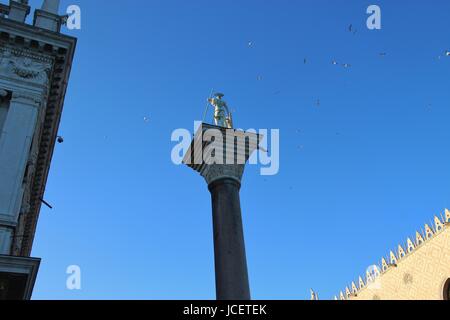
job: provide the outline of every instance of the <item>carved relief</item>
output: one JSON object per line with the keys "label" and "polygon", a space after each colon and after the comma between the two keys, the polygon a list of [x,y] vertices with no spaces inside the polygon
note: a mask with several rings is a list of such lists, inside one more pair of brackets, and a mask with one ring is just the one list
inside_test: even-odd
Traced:
{"label": "carved relief", "polygon": [[38,84],[47,85],[49,81],[49,78],[51,69],[51,65],[49,62],[41,61],[36,60],[28,56],[20,55],[9,50],[5,50],[0,52],[0,74],[6,75],[8,77],[30,81]]}

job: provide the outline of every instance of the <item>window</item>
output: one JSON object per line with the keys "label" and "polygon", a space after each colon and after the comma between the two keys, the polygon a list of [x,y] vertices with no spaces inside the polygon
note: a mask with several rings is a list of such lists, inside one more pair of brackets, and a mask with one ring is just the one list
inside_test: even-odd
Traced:
{"label": "window", "polygon": [[448,279],[445,284],[444,286],[444,290],[443,295],[444,300],[450,300],[450,279]]}
{"label": "window", "polygon": [[3,130],[3,126],[6,119],[7,114],[9,105],[8,93],[4,90],[0,89],[0,137]]}

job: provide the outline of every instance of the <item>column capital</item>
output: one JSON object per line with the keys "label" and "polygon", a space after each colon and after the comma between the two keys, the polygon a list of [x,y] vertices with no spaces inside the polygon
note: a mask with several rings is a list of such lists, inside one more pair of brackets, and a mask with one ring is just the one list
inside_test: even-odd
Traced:
{"label": "column capital", "polygon": [[183,160],[184,164],[196,171],[205,179],[208,185],[216,181],[223,179],[232,179],[236,181],[240,184],[243,176],[246,164],[253,152],[258,149],[259,142],[262,140],[262,136],[256,133],[240,131],[233,129],[228,129],[203,123],[197,131]]}
{"label": "column capital", "polygon": [[17,103],[29,105],[37,107],[39,107],[42,101],[42,99],[39,95],[26,92],[22,91],[13,91],[12,94],[11,99],[11,103]]}
{"label": "column capital", "polygon": [[222,179],[231,179],[236,181],[240,184],[244,173],[245,165],[235,165],[215,164],[210,165],[205,165],[201,173],[202,177],[206,180],[207,184],[210,185],[215,182]]}

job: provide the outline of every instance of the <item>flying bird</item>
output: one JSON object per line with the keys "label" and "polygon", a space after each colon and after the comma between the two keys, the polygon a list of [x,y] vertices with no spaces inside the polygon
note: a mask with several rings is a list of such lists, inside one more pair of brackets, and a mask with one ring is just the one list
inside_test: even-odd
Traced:
{"label": "flying bird", "polygon": [[348,30],[349,32],[354,34],[354,36],[357,32],[357,29],[353,28],[353,26],[351,23],[348,28]]}

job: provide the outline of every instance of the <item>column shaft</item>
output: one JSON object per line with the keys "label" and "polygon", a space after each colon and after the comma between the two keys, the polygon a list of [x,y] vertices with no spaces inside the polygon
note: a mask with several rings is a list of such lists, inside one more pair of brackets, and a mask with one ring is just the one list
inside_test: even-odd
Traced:
{"label": "column shaft", "polygon": [[243,229],[239,194],[240,184],[237,180],[229,178],[224,178],[212,182],[209,186],[212,199],[215,260],[216,282],[216,292],[218,300],[251,300],[250,292]]}

